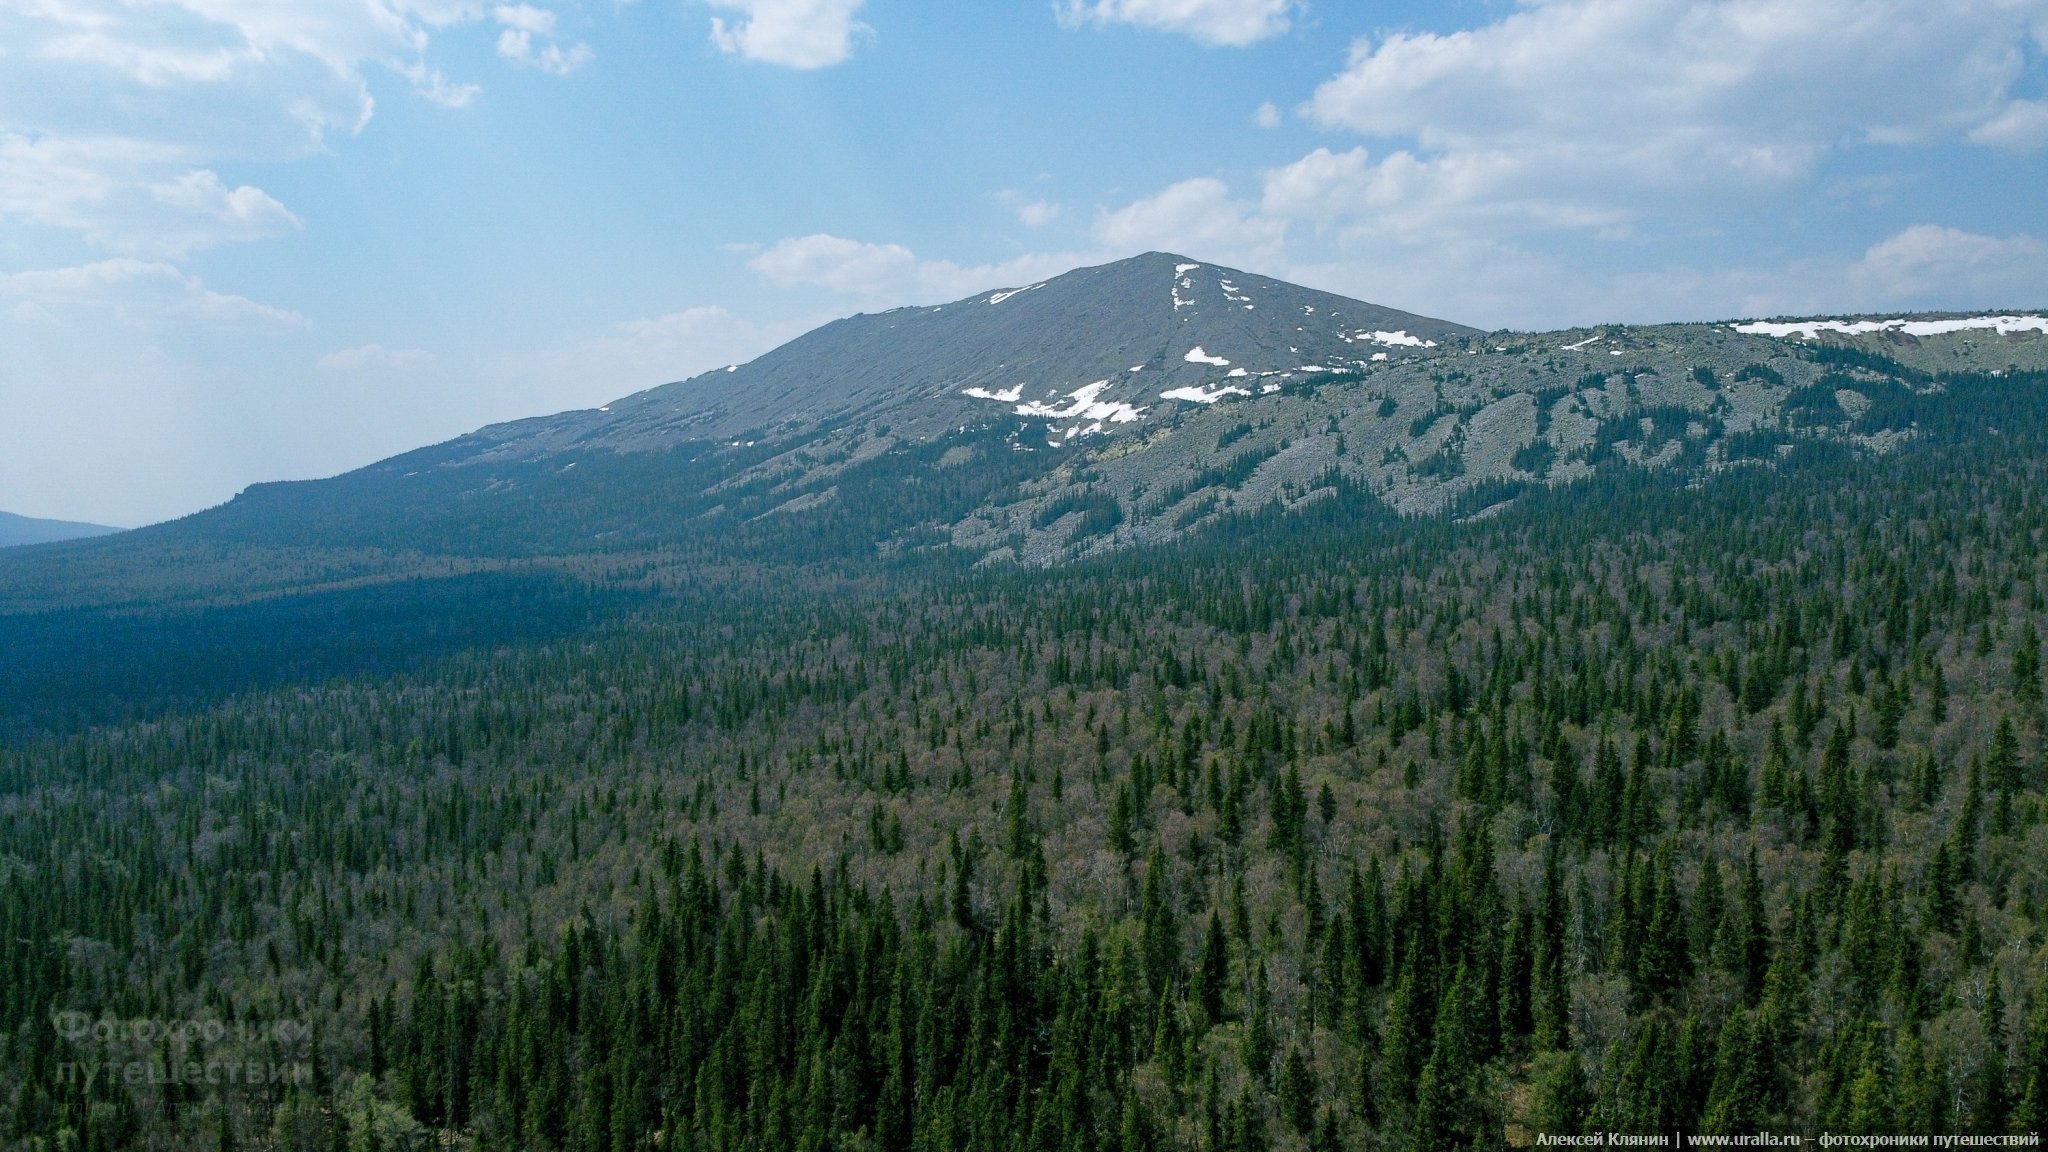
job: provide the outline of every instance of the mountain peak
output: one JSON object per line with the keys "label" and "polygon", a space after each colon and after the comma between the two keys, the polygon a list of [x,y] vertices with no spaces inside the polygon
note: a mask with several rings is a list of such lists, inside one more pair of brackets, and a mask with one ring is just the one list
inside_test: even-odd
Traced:
{"label": "mountain peak", "polygon": [[688,441],[777,441],[856,421],[888,423],[898,436],[928,437],[1001,414],[1046,420],[1045,438],[1053,444],[1135,428],[1177,407],[1210,404],[1224,397],[1282,390],[1288,381],[1413,355],[1478,334],[1472,328],[1315,290],[1174,253],[1150,252],[1107,264],[1080,268],[1038,282],[994,289],[938,305],[906,307],[833,321],[750,362],[634,394],[599,409],[487,428],[466,440],[482,459],[526,458],[574,448],[661,449]]}

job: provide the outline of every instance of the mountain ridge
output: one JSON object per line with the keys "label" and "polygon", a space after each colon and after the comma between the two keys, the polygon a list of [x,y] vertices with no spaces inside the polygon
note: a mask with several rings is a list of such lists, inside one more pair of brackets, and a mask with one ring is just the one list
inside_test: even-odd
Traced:
{"label": "mountain ridge", "polygon": [[58,542],[121,533],[124,529],[100,524],[31,517],[0,511],[0,548]]}
{"label": "mountain ridge", "polygon": [[1161,252],[945,303],[835,320],[752,361],[632,394],[605,406],[493,425],[323,480],[254,484],[229,503],[174,522],[0,562],[0,611],[152,597],[205,601],[532,563],[606,570],[637,554],[699,570],[729,565],[854,564],[947,553],[960,562],[1044,565],[1177,539],[1266,506],[1287,510],[1349,493],[1402,515],[1492,516],[1524,494],[1627,468],[1690,485],[1735,468],[1777,468],[1788,454],[1826,449],[1885,454],[1912,444],[1955,374],[2048,371],[2048,319],[1951,316],[1932,324],[1880,322],[1738,323],[1597,326],[1549,333],[1487,332]]}

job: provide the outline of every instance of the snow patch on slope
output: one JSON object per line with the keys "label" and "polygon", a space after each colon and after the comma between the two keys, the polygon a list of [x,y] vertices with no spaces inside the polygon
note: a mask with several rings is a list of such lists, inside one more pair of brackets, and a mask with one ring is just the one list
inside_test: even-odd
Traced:
{"label": "snow patch on slope", "polygon": [[1199,363],[1217,366],[1229,366],[1231,362],[1227,359],[1207,354],[1202,346],[1197,345],[1184,355],[1184,360],[1189,363]]}
{"label": "snow patch on slope", "polygon": [[1173,389],[1160,393],[1161,398],[1204,404],[1213,404],[1229,395],[1250,396],[1250,392],[1244,389],[1228,386],[1220,387],[1213,391],[1209,391],[1197,386],[1191,386]]}
{"label": "snow patch on slope", "polygon": [[971,387],[963,391],[964,396],[1006,403],[1015,403],[1020,399],[1024,385],[1020,384],[996,392],[977,387]]}
{"label": "snow patch on slope", "polygon": [[1913,336],[1941,335],[1973,330],[1990,330],[2002,335],[2028,331],[2048,332],[2048,317],[2002,315],[1956,319],[1915,321],[1901,318],[1888,320],[1847,322],[1828,320],[1801,321],[1780,323],[1764,322],[1731,325],[1732,329],[1740,333],[1781,338],[1797,335],[1804,339],[1814,339],[1823,331],[1854,335],[1894,331]]}
{"label": "snow patch on slope", "polygon": [[1435,341],[1411,336],[1403,330],[1387,331],[1361,331],[1348,338],[1354,340],[1364,340],[1390,347],[1404,347],[1433,348],[1437,346]]}
{"label": "snow patch on slope", "polygon": [[1127,423],[1139,420],[1144,410],[1125,403],[1097,400],[1099,394],[1110,386],[1110,381],[1105,379],[1087,385],[1068,394],[1068,404],[1057,407],[1049,403],[1035,402],[1018,404],[1015,409],[1016,415],[1042,417],[1056,420],[1079,419],[1083,421],[1107,421],[1111,423]]}
{"label": "snow patch on slope", "polygon": [[996,292],[987,299],[986,303],[991,305],[998,304],[1013,297],[1043,286],[1043,282],[1019,288]]}

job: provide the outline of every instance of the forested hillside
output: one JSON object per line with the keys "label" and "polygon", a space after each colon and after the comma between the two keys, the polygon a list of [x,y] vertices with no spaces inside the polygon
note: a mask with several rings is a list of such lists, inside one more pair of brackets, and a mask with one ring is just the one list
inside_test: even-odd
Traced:
{"label": "forested hillside", "polygon": [[[2048,622],[2048,375],[1948,376],[1911,415],[1916,436],[1882,453],[1794,437],[1773,464],[1694,478],[1632,468],[1522,497],[1492,519],[1400,518],[1366,491],[1227,519],[1186,540],[1047,571],[902,560],[870,567],[692,570],[659,557],[585,573],[589,586],[520,585],[526,627],[457,623],[430,658],[390,667],[337,649],[211,703],[124,686],[123,723],[66,731],[26,721],[0,759],[0,1136],[17,1149],[234,1148],[1202,1150],[1499,1148],[1562,1133],[2037,1133],[2048,1120],[2048,805],[2041,645]],[[418,628],[446,610],[418,597]]]}

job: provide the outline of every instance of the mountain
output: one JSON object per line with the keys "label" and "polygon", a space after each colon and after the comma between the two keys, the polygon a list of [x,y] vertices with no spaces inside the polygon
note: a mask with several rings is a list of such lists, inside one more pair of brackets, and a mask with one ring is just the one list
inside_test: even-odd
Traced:
{"label": "mountain", "polygon": [[640,393],[602,408],[496,426],[454,443],[472,460],[528,458],[590,447],[648,451],[694,440],[757,441],[800,436],[865,420],[888,420],[898,439],[932,438],[1006,407],[1059,422],[1062,437],[1096,435],[1161,408],[1161,396],[1177,392],[1213,398],[1222,388],[1286,381],[1339,366],[1384,361],[1480,335],[1476,330],[1161,252],[931,307],[906,307],[832,322],[753,361]]}
{"label": "mountain", "polygon": [[53,542],[113,534],[123,530],[118,528],[88,523],[26,517],[0,511],[0,548]]}
{"label": "mountain", "polygon": [[1955,372],[2020,372],[2048,368],[2048,322],[2037,316],[1871,317],[1489,333],[1171,254],[1155,253],[936,306],[904,308],[832,322],[757,359],[581,410],[497,425],[326,480],[255,485],[227,504],[173,523],[0,565],[0,610],[142,601],[220,602],[299,589],[527,565],[610,570],[632,555],[667,572],[700,573],[734,565],[899,562],[912,557],[1043,566],[1186,537],[1251,513],[1355,496],[1397,515],[1493,516],[1524,494],[1616,472],[1662,475],[1683,484],[1740,468],[1777,468],[1792,453],[1824,447],[1883,454],[1914,440]]}

